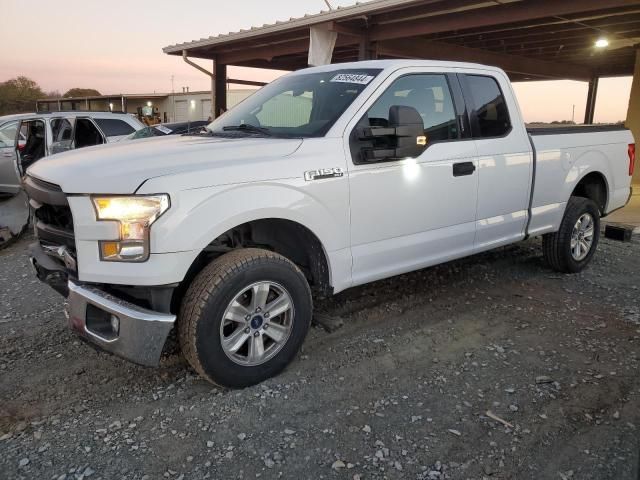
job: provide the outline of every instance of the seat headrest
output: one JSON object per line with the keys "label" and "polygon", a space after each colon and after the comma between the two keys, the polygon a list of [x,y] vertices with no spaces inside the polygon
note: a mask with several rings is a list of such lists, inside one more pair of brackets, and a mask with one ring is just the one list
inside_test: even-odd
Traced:
{"label": "seat headrest", "polygon": [[424,108],[426,109],[426,113],[431,113],[435,112],[435,107],[436,103],[434,93],[431,88],[425,89],[419,88],[411,91],[407,96],[407,98],[411,104],[421,110]]}

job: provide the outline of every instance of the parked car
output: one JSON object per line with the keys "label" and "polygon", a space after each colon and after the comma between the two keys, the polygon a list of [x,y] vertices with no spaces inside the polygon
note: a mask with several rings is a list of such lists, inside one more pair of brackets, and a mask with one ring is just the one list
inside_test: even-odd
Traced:
{"label": "parked car", "polygon": [[159,124],[147,127],[132,133],[126,137],[126,140],[134,140],[143,138],[160,137],[168,135],[179,135],[195,133],[200,133],[207,124],[211,123],[208,121],[194,121],[192,122],[183,122]]}
{"label": "parked car", "polygon": [[20,191],[20,186],[16,179],[19,175],[17,170],[17,166],[15,148],[23,149],[26,143],[26,138],[23,132],[20,132],[18,127],[21,120],[28,118],[34,114],[18,114],[0,117],[0,198],[10,197],[16,194]]}
{"label": "parked car", "polygon": [[252,385],[279,373],[295,356],[307,333],[313,313],[312,295],[336,294],[350,287],[438,264],[540,235],[547,264],[561,273],[579,272],[589,264],[598,246],[600,218],[627,204],[635,158],[634,136],[622,126],[526,130],[507,74],[496,68],[473,64],[410,60],[386,60],[323,66],[293,72],[274,81],[209,125],[206,136],[175,136],[138,146],[119,144],[82,152],[69,152],[29,168],[25,188],[36,208],[38,242],[30,250],[39,277],[67,296],[70,326],[86,339],[108,351],[145,365],[156,365],[169,332],[176,326],[182,351],[194,369],[211,382],[233,387]]}
{"label": "parked car", "polygon": [[0,162],[0,193],[15,193],[20,191],[21,176],[29,166],[44,157],[65,151],[84,147],[116,142],[145,126],[131,115],[122,113],[74,111],[72,112],[46,112],[0,117],[0,147],[1,151]]}

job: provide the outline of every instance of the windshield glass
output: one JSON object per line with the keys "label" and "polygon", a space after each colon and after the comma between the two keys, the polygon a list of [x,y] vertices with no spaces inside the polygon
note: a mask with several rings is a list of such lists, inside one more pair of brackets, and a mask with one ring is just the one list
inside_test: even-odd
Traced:
{"label": "windshield glass", "polygon": [[295,75],[283,77],[264,87],[206,127],[211,132],[221,134],[232,130],[249,135],[263,135],[279,137],[317,137],[325,134],[354,100],[379,73],[380,69],[344,69],[324,72]]}
{"label": "windshield glass", "polygon": [[[162,136],[168,134],[157,128],[157,126],[147,126],[137,131],[132,133],[125,138],[130,140],[137,139],[148,138],[156,136]],[[169,133],[171,132],[169,129]]]}

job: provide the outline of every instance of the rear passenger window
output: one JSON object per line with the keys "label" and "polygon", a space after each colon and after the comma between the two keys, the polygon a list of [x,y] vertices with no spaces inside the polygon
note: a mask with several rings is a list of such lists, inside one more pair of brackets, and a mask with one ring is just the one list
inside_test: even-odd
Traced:
{"label": "rear passenger window", "polygon": [[84,118],[80,118],[76,120],[75,137],[75,148],[80,148],[102,144],[104,143],[104,139],[91,120]]}
{"label": "rear passenger window", "polygon": [[477,116],[477,122],[473,134],[473,138],[480,138],[499,137],[507,134],[511,130],[511,125],[507,106],[503,95],[497,82],[494,78],[486,76],[468,75],[466,77],[467,84],[473,99],[473,106]]}
{"label": "rear passenger window", "polygon": [[122,120],[117,119],[113,119],[95,118],[95,121],[102,131],[107,137],[119,136],[123,136],[128,135],[134,132],[135,130],[132,126]]}
{"label": "rear passenger window", "polygon": [[73,127],[71,122],[66,118],[55,118],[50,121],[52,136],[51,153],[53,154],[65,151],[71,149]]}

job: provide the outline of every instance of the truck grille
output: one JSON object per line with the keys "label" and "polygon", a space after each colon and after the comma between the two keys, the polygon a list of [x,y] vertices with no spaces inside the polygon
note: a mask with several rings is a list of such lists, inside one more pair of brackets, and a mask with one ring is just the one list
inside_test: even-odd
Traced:
{"label": "truck grille", "polygon": [[[72,213],[66,196],[58,185],[46,182],[27,175],[25,182],[25,189],[29,197],[34,216],[35,232],[42,247],[46,250],[54,253],[55,249],[46,247],[65,247],[66,251],[75,259],[76,253]],[[66,266],[60,254],[50,254],[51,258]]]}

